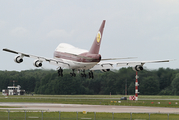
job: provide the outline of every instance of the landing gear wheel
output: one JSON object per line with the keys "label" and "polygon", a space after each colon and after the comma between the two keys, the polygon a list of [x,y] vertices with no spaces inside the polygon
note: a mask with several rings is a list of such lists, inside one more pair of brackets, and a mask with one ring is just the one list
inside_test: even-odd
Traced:
{"label": "landing gear wheel", "polygon": [[60,69],[58,71],[58,76],[64,77],[63,76],[63,70],[60,66]]}
{"label": "landing gear wheel", "polygon": [[81,72],[81,77],[85,77],[86,78],[85,70],[84,69],[82,74]]}
{"label": "landing gear wheel", "polygon": [[89,80],[90,78],[94,79],[93,72],[91,70],[89,73]]}
{"label": "landing gear wheel", "polygon": [[76,77],[76,73],[75,75],[74,70],[73,68],[73,73],[69,73],[71,74],[71,77]]}

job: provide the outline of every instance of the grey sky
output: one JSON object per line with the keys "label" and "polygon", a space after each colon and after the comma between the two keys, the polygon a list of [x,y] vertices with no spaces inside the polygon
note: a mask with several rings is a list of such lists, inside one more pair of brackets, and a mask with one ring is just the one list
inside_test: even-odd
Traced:
{"label": "grey sky", "polygon": [[[133,61],[146,60],[175,59],[178,59],[169,63],[151,64],[144,65],[149,69],[157,69],[160,67],[178,69],[179,61],[178,53],[179,49],[179,1],[177,0],[102,0],[47,0],[31,0],[27,1],[21,0],[0,0],[0,49],[7,48],[26,53],[52,58],[53,56],[53,52],[59,43],[68,43],[77,47],[89,50],[100,26],[104,18],[106,21],[100,52],[103,58],[120,57],[139,57]],[[36,69],[32,64],[34,60],[33,59],[25,58],[23,63],[17,65],[13,60],[16,54],[13,54],[1,51],[0,54],[1,55],[0,70],[17,70]],[[56,67],[44,63],[44,68],[51,68],[55,69]]]}

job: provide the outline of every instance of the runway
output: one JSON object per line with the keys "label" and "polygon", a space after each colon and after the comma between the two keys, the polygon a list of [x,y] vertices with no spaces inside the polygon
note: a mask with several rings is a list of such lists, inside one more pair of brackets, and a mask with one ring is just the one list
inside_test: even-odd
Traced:
{"label": "runway", "polygon": [[38,110],[49,111],[49,112],[53,111],[70,112],[80,112],[84,111],[91,112],[106,112],[123,113],[131,113],[129,112],[136,113],[175,113],[179,114],[179,108],[174,108],[156,107],[152,107],[134,106],[123,106],[105,105],[90,105],[72,104],[62,104],[44,103],[16,103],[2,102],[1,101],[0,106],[6,106],[19,107],[17,108],[0,108],[0,109],[19,110],[32,110],[36,111]]}

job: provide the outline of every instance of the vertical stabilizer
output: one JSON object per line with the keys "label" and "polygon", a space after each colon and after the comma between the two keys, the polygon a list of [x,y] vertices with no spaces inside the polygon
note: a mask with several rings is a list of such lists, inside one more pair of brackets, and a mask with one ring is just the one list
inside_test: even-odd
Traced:
{"label": "vertical stabilizer", "polygon": [[98,54],[99,52],[101,42],[103,33],[103,30],[105,25],[105,21],[104,19],[99,30],[92,45],[90,50],[89,53],[94,54]]}

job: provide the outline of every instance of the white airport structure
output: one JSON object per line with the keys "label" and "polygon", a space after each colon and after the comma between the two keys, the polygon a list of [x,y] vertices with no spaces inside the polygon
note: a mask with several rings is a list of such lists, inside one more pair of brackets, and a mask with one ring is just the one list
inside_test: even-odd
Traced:
{"label": "white airport structure", "polygon": [[7,89],[3,89],[2,91],[2,95],[24,95],[25,94],[25,90],[21,90],[20,88],[22,87],[19,85],[15,86],[8,86]]}

